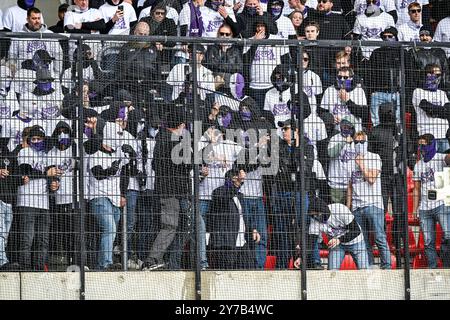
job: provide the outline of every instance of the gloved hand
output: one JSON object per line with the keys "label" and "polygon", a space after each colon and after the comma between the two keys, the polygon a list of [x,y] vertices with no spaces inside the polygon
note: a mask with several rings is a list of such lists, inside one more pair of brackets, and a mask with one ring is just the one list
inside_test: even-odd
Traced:
{"label": "gloved hand", "polygon": [[122,152],[126,153],[131,158],[136,158],[137,155],[134,149],[128,144],[124,144],[121,149],[122,149]]}
{"label": "gloved hand", "polygon": [[110,168],[107,169],[106,172],[108,176],[112,176],[116,174],[120,167],[121,160],[117,160],[113,162]]}

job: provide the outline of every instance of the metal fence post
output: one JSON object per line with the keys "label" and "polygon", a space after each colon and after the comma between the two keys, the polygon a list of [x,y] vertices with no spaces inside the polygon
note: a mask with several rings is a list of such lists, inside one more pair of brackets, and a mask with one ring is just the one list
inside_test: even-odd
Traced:
{"label": "metal fence post", "polygon": [[[299,127],[298,127],[300,143],[300,170],[302,171],[300,175],[300,184],[298,187],[300,188],[301,226],[301,261],[302,259],[301,268],[301,294],[302,300],[307,300],[307,277],[306,273],[307,263],[307,251],[308,247],[306,241],[306,218],[307,210],[306,212],[304,197],[308,196],[305,189],[305,177],[303,173],[305,164],[304,159],[305,154],[304,153],[304,123],[303,119],[304,111],[304,107],[302,99],[303,87],[303,44],[299,42],[297,54],[297,84],[298,86],[297,99],[299,110],[299,114],[298,119]],[[291,114],[294,112],[291,109]]]}
{"label": "metal fence post", "polygon": [[78,118],[73,121],[79,120],[77,125],[78,129],[78,152],[79,192],[79,209],[80,243],[80,300],[85,300],[85,272],[84,268],[86,260],[85,235],[85,218],[86,206],[85,202],[84,177],[85,172],[84,163],[84,151],[83,142],[84,126],[85,120],[84,122],[83,93],[83,70],[82,66],[83,62],[82,47],[84,37],[80,36],[77,41],[77,47],[78,53],[77,57],[78,83],[78,96],[79,100],[78,109]]}
{"label": "metal fence post", "polygon": [[201,268],[200,264],[201,260],[200,251],[200,243],[201,239],[200,234],[200,224],[201,218],[199,210],[199,165],[197,161],[195,155],[198,151],[198,142],[195,137],[196,137],[195,132],[197,132],[196,126],[199,125],[198,101],[197,93],[198,89],[197,76],[197,63],[196,54],[197,46],[202,44],[193,43],[191,56],[192,58],[192,75],[193,109],[193,127],[194,136],[192,149],[193,153],[191,160],[193,160],[193,168],[194,190],[192,198],[193,217],[195,228],[195,257],[194,261],[195,269],[195,294],[196,300],[201,300]]}
{"label": "metal fence post", "polygon": [[401,80],[401,108],[402,144],[403,154],[402,152],[403,172],[403,220],[403,236],[404,258],[405,261],[404,266],[404,280],[405,300],[411,300],[410,283],[410,259],[409,246],[408,223],[408,200],[407,177],[407,171],[408,167],[407,164],[408,158],[407,154],[406,121],[406,95],[405,84],[406,80],[405,73],[405,54],[403,46],[400,49],[401,59],[401,74],[400,72]]}

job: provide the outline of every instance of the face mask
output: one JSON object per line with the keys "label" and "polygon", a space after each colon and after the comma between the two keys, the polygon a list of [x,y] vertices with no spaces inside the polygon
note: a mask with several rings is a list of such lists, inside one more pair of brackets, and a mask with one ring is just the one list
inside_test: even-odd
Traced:
{"label": "face mask", "polygon": [[367,140],[364,144],[355,144],[355,150],[357,154],[364,155],[367,153],[367,148],[368,148],[367,144]]}
{"label": "face mask", "polygon": [[25,5],[27,9],[29,9],[33,7],[35,2],[35,0],[25,0],[24,3],[25,1]]}
{"label": "face mask", "polygon": [[283,91],[283,86],[284,82],[283,79],[277,79],[275,83],[276,84],[276,88],[280,91]]}
{"label": "face mask", "polygon": [[367,17],[371,17],[373,16],[375,17],[381,14],[380,7],[374,4],[370,4],[369,6],[368,4],[366,11],[365,9],[365,14]]}
{"label": "face mask", "polygon": [[44,151],[45,149],[45,141],[39,141],[41,142],[33,143],[30,144],[31,148],[38,152]]}
{"label": "face mask", "polygon": [[355,131],[354,127],[350,127],[346,126],[345,127],[341,126],[340,128],[341,134],[344,138],[351,136],[353,136],[355,132]]}
{"label": "face mask", "polygon": [[218,118],[218,121],[219,125],[225,128],[228,128],[231,122],[232,118],[231,113],[228,113],[224,116],[222,116]]}
{"label": "face mask", "polygon": [[84,129],[84,133],[89,139],[92,135],[92,129],[88,127],[85,127]]}
{"label": "face mask", "polygon": [[256,7],[246,7],[247,13],[251,16],[257,15],[256,14]]}
{"label": "face mask", "polygon": [[38,83],[37,86],[38,89],[44,92],[48,92],[48,91],[52,90],[52,82],[47,82],[45,83]]}
{"label": "face mask", "polygon": [[340,89],[345,89],[347,91],[351,91],[352,85],[352,79],[342,79],[337,78],[337,88]]}
{"label": "face mask", "polygon": [[426,78],[424,86],[424,89],[431,91],[437,91],[439,86],[441,77],[439,75],[439,77],[434,74],[430,75],[427,75]]}
{"label": "face mask", "polygon": [[420,153],[425,163],[429,162],[435,155],[437,151],[436,144],[436,140],[433,139],[432,143],[429,145],[420,145],[419,148]]}
{"label": "face mask", "polygon": [[252,113],[249,111],[240,111],[241,119],[244,121],[251,121],[251,117]]}
{"label": "face mask", "polygon": [[126,120],[127,116],[126,111],[126,107],[124,106],[120,106],[120,108],[118,112],[117,118],[121,119],[122,120]]}
{"label": "face mask", "polygon": [[230,79],[230,90],[233,97],[239,100],[241,100],[244,96],[244,89],[245,85],[244,78],[241,74],[237,73],[238,74],[233,74]]}
{"label": "face mask", "polygon": [[271,11],[272,15],[275,17],[281,16],[280,15],[282,11],[281,8],[273,8]]}
{"label": "face mask", "polygon": [[60,145],[67,146],[71,145],[71,139],[69,135],[65,133],[61,133],[58,138],[58,141]]}

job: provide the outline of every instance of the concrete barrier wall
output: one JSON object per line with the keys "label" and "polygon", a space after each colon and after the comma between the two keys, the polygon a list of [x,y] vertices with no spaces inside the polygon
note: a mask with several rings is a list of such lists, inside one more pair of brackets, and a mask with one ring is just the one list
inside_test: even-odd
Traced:
{"label": "concrete barrier wall", "polygon": [[[109,300],[137,300],[141,299],[154,300],[195,300],[195,280],[193,272],[174,272],[155,271],[151,272],[86,272],[86,300],[104,299]],[[301,275],[300,271],[255,271],[251,272],[237,271],[202,271],[202,300],[301,300]],[[353,299],[368,300],[374,299],[387,300],[404,300],[404,290],[403,270],[384,271],[380,270],[362,271],[308,271],[307,293],[309,300],[322,300],[326,299],[347,300]],[[31,300],[38,299],[61,300],[79,300],[79,273],[65,273],[0,273],[0,300],[17,299]],[[416,300],[439,299],[450,300],[450,270],[411,270],[411,298]]]}

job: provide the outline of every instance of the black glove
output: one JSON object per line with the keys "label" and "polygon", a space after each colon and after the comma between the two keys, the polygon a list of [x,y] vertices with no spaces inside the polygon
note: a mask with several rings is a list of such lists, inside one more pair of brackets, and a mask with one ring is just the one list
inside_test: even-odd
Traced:
{"label": "black glove", "polygon": [[121,160],[117,160],[112,163],[111,167],[106,170],[105,171],[108,176],[112,176],[116,174],[120,167]]}
{"label": "black glove", "polygon": [[126,144],[124,144],[121,149],[123,150],[121,151],[129,155],[130,158],[136,158],[137,155],[135,151],[130,145]]}

